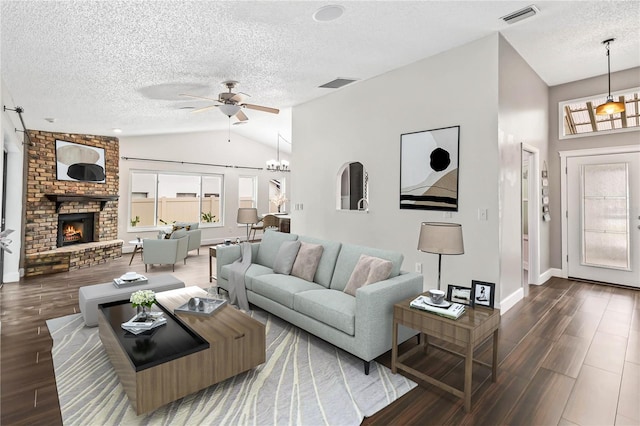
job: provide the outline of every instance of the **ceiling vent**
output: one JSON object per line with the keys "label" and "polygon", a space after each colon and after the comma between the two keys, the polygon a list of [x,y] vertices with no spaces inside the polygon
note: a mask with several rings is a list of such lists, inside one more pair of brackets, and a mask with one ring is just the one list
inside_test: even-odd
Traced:
{"label": "ceiling vent", "polygon": [[524,8],[507,15],[499,18],[508,24],[512,24],[532,16],[536,15],[539,11],[539,10],[535,5],[531,5]]}
{"label": "ceiling vent", "polygon": [[324,88],[337,89],[357,81],[357,79],[338,78],[334,80],[319,86],[319,88]]}

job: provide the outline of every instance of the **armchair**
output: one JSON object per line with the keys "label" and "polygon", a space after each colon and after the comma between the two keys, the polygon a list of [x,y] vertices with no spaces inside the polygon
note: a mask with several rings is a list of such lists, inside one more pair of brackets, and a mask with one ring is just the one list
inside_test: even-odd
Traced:
{"label": "armchair", "polygon": [[186,259],[189,242],[189,237],[186,230],[178,230],[173,232],[170,239],[143,239],[143,262],[145,265],[145,272],[147,272],[147,265],[160,264],[169,264],[173,265],[173,271],[175,271],[175,263],[182,259],[186,265]]}
{"label": "armchair", "polygon": [[202,235],[201,229],[198,229],[199,223],[197,222],[176,222],[173,226],[178,228],[177,230],[181,229],[185,229],[189,238],[187,253],[193,250],[197,250],[199,256],[199,249],[201,245]]}

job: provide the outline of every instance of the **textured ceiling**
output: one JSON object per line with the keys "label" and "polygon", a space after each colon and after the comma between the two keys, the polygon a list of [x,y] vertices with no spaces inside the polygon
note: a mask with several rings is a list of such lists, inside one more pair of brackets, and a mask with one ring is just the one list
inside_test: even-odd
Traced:
{"label": "textured ceiling", "polygon": [[[65,132],[113,135],[113,128],[123,128],[123,135],[132,135],[227,129],[230,121],[217,108],[195,115],[185,108],[207,106],[208,102],[178,97],[183,92],[215,98],[225,88],[219,83],[230,78],[240,82],[237,90],[251,95],[247,102],[282,109],[280,116],[245,109],[250,121],[242,126],[231,126],[231,131],[275,146],[278,131],[290,141],[290,107],[332,92],[316,87],[338,77],[367,79],[498,31],[502,33],[549,86],[606,73],[605,51],[600,41],[616,36],[612,49],[612,71],[640,66],[640,1],[537,1],[540,14],[510,26],[497,19],[532,3],[528,1],[436,1],[408,2],[348,1],[334,2],[345,7],[345,14],[334,22],[315,22],[311,15],[328,2],[296,1],[1,1],[1,73],[16,105],[24,107],[24,118],[28,128]],[[408,95],[411,87],[391,88]]]}

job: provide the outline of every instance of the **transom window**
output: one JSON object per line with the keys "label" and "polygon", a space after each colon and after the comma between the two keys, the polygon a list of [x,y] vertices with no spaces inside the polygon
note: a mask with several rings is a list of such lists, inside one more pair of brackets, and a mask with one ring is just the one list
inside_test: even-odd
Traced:
{"label": "transom window", "polygon": [[597,106],[606,102],[606,95],[562,102],[559,104],[560,110],[560,114],[563,124],[561,128],[560,135],[561,139],[570,137],[590,135],[600,132],[613,132],[635,130],[640,130],[640,124],[639,106],[640,102],[640,88],[636,88],[613,95],[614,100],[620,102],[625,102],[625,112],[608,115],[596,115],[595,110]]}

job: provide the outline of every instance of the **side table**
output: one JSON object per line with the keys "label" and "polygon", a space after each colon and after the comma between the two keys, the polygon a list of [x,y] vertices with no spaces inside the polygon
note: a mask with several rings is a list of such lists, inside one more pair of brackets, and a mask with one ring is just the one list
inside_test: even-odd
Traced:
{"label": "side table", "polygon": [[142,240],[136,240],[138,239],[129,241],[129,245],[130,244],[134,245],[134,250],[132,253],[131,259],[130,260],[129,265],[131,265],[136,253],[140,251],[141,259],[143,259],[143,245]]}
{"label": "side table", "polygon": [[[471,408],[472,372],[473,362],[492,368],[492,381],[496,382],[497,372],[497,352],[500,318],[500,312],[497,308],[493,310],[486,308],[467,308],[466,312],[457,320],[450,319],[431,313],[410,307],[409,304],[415,296],[394,305],[392,340],[392,373],[403,370],[420,379],[454,395],[464,400],[465,411],[469,412]],[[418,351],[426,351],[429,346],[434,347],[464,358],[464,387],[462,391],[412,368],[402,362]],[[423,337],[420,344],[401,355],[398,354],[398,325],[402,325],[421,332]],[[491,365],[473,359],[474,349],[490,337],[493,337],[492,361]],[[463,348],[464,352],[460,353],[451,350],[428,342],[428,336],[434,337]]]}

